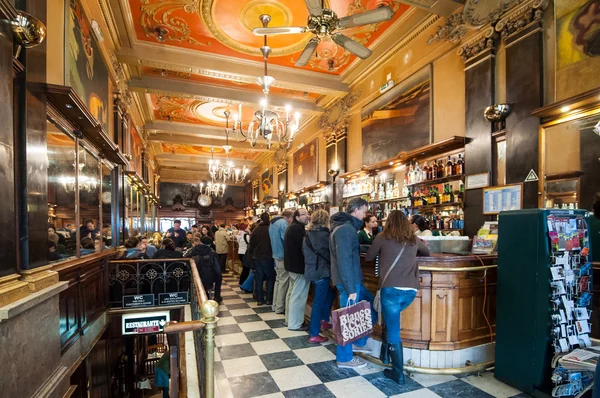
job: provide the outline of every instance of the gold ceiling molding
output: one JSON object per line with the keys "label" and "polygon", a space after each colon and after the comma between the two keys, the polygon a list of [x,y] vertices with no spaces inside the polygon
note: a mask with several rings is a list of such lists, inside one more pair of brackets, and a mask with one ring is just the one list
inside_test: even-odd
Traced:
{"label": "gold ceiling molding", "polygon": [[107,3],[107,0],[99,0],[98,3],[101,13],[102,18],[107,27],[110,39],[111,39],[113,48],[120,48],[122,45],[115,22],[110,11],[110,7]]}
{"label": "gold ceiling molding", "polygon": [[178,0],[167,2],[161,2],[153,4],[149,4],[149,0],[140,0],[143,5],[141,7],[142,14],[140,18],[140,23],[147,37],[157,38],[157,29],[164,29],[163,40],[166,41],[185,42],[199,46],[210,46],[211,42],[204,43],[197,40],[190,36],[191,29],[183,18],[171,15],[176,11],[183,10],[187,13],[194,13],[198,11],[198,0]]}
{"label": "gold ceiling molding", "polygon": [[458,48],[457,53],[466,62],[487,50],[493,50],[495,47],[495,40],[496,34],[493,26],[488,27],[472,37],[465,43]]}
{"label": "gold ceiling molding", "polygon": [[541,23],[544,11],[548,5],[548,0],[529,0],[524,3],[516,7],[502,17],[495,25],[496,32],[500,33],[501,39],[503,40],[523,30],[533,22]]}
{"label": "gold ceiling molding", "polygon": [[362,94],[362,90],[358,90],[347,95],[338,101],[325,111],[325,113],[319,118],[318,125],[319,130],[324,132],[326,138],[331,135],[337,136],[336,135],[346,130],[348,125],[348,115],[350,110],[355,102]]}
{"label": "gold ceiling molding", "polygon": [[[224,45],[236,51],[253,56],[261,56],[259,49],[255,46],[250,46],[240,43],[229,36],[216,24],[214,15],[216,0],[200,0],[200,15],[205,26],[215,38],[217,40]],[[292,45],[272,49],[271,56],[277,57],[292,54],[303,50],[308,42],[313,36],[307,33],[303,38]],[[271,3],[267,0],[262,3],[270,4]],[[259,25],[259,20],[256,24]],[[280,4],[278,7],[282,7]]]}

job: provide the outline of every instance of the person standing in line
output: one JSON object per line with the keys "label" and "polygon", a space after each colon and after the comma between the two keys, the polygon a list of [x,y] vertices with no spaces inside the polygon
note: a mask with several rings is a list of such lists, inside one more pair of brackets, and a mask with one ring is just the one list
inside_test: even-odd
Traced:
{"label": "person standing in line", "polygon": [[273,262],[273,254],[271,246],[270,231],[270,222],[268,213],[261,213],[261,223],[254,229],[251,235],[249,245],[245,255],[251,255],[256,266],[256,298],[259,305],[264,305],[265,301],[263,287],[264,281],[267,280],[267,288],[266,305],[272,305],[273,299],[273,293],[275,281],[275,270]]}
{"label": "person standing in line", "polygon": [[222,274],[226,272],[227,255],[228,255],[229,247],[228,241],[229,233],[225,228],[225,224],[221,224],[219,229],[215,234],[215,250],[219,258],[221,270]]}
{"label": "person standing in line", "polygon": [[[368,202],[361,198],[353,198],[348,203],[346,212],[339,212],[331,216],[330,250],[332,279],[339,292],[340,307],[346,307],[352,302],[356,303],[362,300],[367,300],[371,305],[372,320],[374,325],[377,318],[376,314],[372,307],[373,296],[363,285],[364,280],[360,260],[358,237],[357,232],[362,226],[367,210]],[[338,367],[356,369],[366,367],[365,361],[353,355],[353,352],[369,353],[367,336],[358,340],[353,344],[347,344],[346,346],[336,345],[336,359]]]}
{"label": "person standing in line", "polygon": [[289,287],[289,275],[284,266],[284,237],[286,229],[292,221],[293,212],[289,210],[284,210],[280,217],[275,217],[271,222],[269,232],[273,254],[276,266],[276,280],[274,290],[273,311],[278,314],[284,314],[286,307],[286,298]]}
{"label": "person standing in line", "polygon": [[187,241],[186,235],[186,231],[181,228],[181,220],[175,220],[172,227],[167,232],[166,237],[172,240],[176,248],[180,248],[180,251]]}
{"label": "person standing in line", "polygon": [[331,329],[332,325],[329,322],[333,302],[335,295],[335,291],[330,285],[330,259],[329,240],[330,236],[329,225],[329,213],[324,210],[317,210],[311,217],[311,222],[308,226],[302,249],[304,254],[305,264],[304,276],[306,280],[311,282],[315,287],[309,326],[309,343],[314,344],[327,342],[327,338],[319,334],[321,329]]}
{"label": "person standing in line", "polygon": [[303,331],[308,330],[308,326],[303,325],[305,310],[310,284],[304,277],[304,272],[305,266],[302,248],[303,243],[309,218],[308,212],[305,208],[300,208],[294,212],[294,218],[292,222],[286,230],[284,237],[284,265],[289,274],[289,286],[286,301],[286,308],[285,319],[289,330],[296,331]]}
{"label": "person standing in line", "polygon": [[401,312],[411,304],[415,297],[419,286],[419,273],[416,261],[416,255],[429,256],[430,252],[426,245],[416,238],[408,218],[402,211],[392,210],[388,216],[383,232],[377,236],[366,254],[366,261],[373,261],[379,254],[379,285],[382,311],[387,333],[387,346],[392,363],[392,370],[384,369],[384,375],[399,384],[404,384],[403,363],[403,349],[400,337],[400,322]]}
{"label": "person standing in line", "polygon": [[250,237],[248,224],[243,223],[239,225],[239,230],[236,236],[236,239],[238,243],[238,257],[242,266],[242,271],[240,275],[239,282],[239,287],[243,284],[250,273],[250,269],[243,266],[243,259],[246,252]]}
{"label": "person standing in line", "polygon": [[363,225],[362,229],[358,233],[359,245],[371,245],[373,242],[375,234],[374,231],[376,231],[378,227],[378,222],[376,216],[372,214],[367,214],[364,219]]}
{"label": "person standing in line", "polygon": [[154,259],[165,259],[182,258],[183,256],[182,252],[176,249],[174,241],[170,238],[167,238],[162,242],[163,248],[159,250],[155,253]]}

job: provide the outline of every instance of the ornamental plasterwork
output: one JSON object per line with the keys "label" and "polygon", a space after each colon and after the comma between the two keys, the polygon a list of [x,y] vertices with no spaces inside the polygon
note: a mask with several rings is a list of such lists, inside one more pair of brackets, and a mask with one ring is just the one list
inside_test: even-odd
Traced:
{"label": "ornamental plasterwork", "polygon": [[476,35],[463,45],[457,50],[457,54],[462,57],[464,61],[466,61],[471,58],[479,54],[488,49],[493,49],[494,47],[495,32],[493,27],[490,26],[482,31]]}
{"label": "ornamental plasterwork", "polygon": [[544,11],[548,4],[548,0],[529,0],[510,11],[497,22],[495,26],[495,30],[500,33],[502,39],[505,40],[507,37],[520,31],[534,21],[541,22]]}
{"label": "ornamental plasterwork", "polygon": [[439,26],[437,32],[429,38],[427,43],[430,44],[444,40],[454,43],[460,42],[465,35],[471,30],[479,29],[488,24],[494,25],[511,9],[528,0],[467,0],[461,13],[450,15],[445,21],[443,25]]}
{"label": "ornamental plasterwork", "polygon": [[157,29],[163,29],[162,40],[166,41],[185,42],[199,46],[210,46],[211,42],[201,42],[190,36],[191,30],[185,19],[172,15],[178,11],[183,10],[187,13],[196,13],[198,10],[198,0],[190,0],[166,2],[161,2],[153,4],[149,4],[149,0],[141,0],[142,5],[141,10],[142,13],[140,23],[147,37],[157,38]]}
{"label": "ornamental plasterwork", "polygon": [[348,125],[347,117],[350,110],[355,101],[359,98],[362,93],[362,89],[357,91],[350,93],[338,101],[325,111],[325,113],[319,118],[318,125],[319,129],[324,131],[326,138],[331,135],[335,135],[340,131],[345,131]]}

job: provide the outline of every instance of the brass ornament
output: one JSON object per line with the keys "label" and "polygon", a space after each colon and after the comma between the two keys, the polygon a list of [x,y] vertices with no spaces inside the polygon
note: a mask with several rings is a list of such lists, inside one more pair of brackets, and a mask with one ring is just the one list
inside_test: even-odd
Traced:
{"label": "brass ornament", "polygon": [[15,19],[11,21],[13,35],[18,44],[25,48],[32,48],[37,46],[43,42],[46,36],[46,26],[38,19],[29,14],[19,10],[17,10],[17,15]]}

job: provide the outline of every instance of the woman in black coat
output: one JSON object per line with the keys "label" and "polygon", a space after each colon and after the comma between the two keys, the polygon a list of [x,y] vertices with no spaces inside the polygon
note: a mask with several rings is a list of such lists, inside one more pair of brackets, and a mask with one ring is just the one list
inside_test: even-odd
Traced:
{"label": "woman in black coat", "polygon": [[321,343],[327,341],[327,338],[319,335],[321,328],[326,329],[332,328],[329,322],[333,302],[335,295],[335,291],[330,285],[331,269],[330,271],[329,228],[329,213],[324,210],[319,210],[314,212],[303,242],[303,251],[305,264],[304,277],[309,281],[315,285],[315,290],[311,313],[309,328],[309,343]]}

